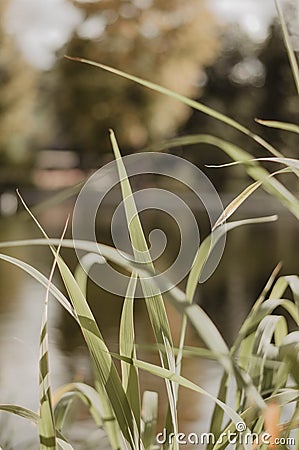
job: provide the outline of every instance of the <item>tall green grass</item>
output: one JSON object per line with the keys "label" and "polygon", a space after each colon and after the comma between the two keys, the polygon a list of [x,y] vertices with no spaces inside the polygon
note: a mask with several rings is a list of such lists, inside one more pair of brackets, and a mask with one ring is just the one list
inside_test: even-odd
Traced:
{"label": "tall green grass", "polygon": [[[52,250],[54,261],[49,280],[36,268],[16,258],[0,253],[0,259],[15,265],[29,274],[46,288],[45,305],[40,338],[40,412],[31,411],[18,405],[0,405],[0,410],[20,416],[38,426],[41,450],[72,449],[71,439],[68,435],[68,419],[78,397],[86,406],[97,427],[105,431],[112,449],[154,449],[157,430],[158,400],[156,392],[146,391],[141,395],[139,383],[142,370],[165,380],[167,394],[168,410],[165,426],[168,435],[179,432],[178,414],[180,386],[213,400],[215,406],[211,418],[210,431],[217,439],[230,431],[240,435],[239,424],[244,424],[244,432],[261,434],[266,431],[276,436],[290,437],[291,431],[298,428],[299,416],[299,332],[289,329],[289,322],[299,326],[299,279],[297,275],[279,276],[280,266],[276,267],[241,327],[235,341],[230,348],[212,320],[194,300],[195,291],[201,274],[217,240],[227,231],[243,226],[275,221],[278,217],[274,216],[226,222],[259,187],[277,197],[299,220],[299,200],[279,179],[279,174],[287,170],[291,176],[298,176],[298,161],[286,158],[270,144],[234,120],[206,106],[149,82],[98,63],[79,59],[81,61],[106,70],[180,101],[237,129],[256,141],[270,152],[272,160],[287,167],[272,174],[266,170],[262,161],[231,143],[209,135],[190,136],[173,140],[156,147],[155,152],[176,145],[208,143],[217,146],[236,163],[241,164],[254,182],[235,197],[215,223],[212,235],[208,235],[198,249],[188,277],[185,292],[176,287],[163,294],[157,294],[150,282],[141,277],[141,285],[161,364],[153,364],[139,359],[134,330],[134,299],[137,280],[145,273],[153,274],[156,270],[150,256],[143,229],[132,194],[132,190],[114,133],[110,133],[112,146],[118,170],[128,229],[137,262],[144,262],[139,260],[141,252],[146,255],[147,263],[140,265],[131,263],[113,248],[99,243],[102,256],[130,272],[130,279],[123,305],[120,327],[118,353],[110,352],[87,300],[87,275],[79,267],[73,274],[60,255],[60,247],[74,247],[73,240],[49,238],[29,209],[24,206],[43,234],[41,239],[0,243],[1,248],[24,245],[45,245]],[[52,397],[48,359],[48,326],[47,307],[49,294],[56,298],[79,325],[91,358],[94,371],[94,384],[72,383],[62,386]],[[195,357],[213,359],[223,368],[217,396],[213,395],[194,382],[181,375],[182,361],[186,353]],[[183,316],[179,346],[175,349],[164,301],[170,301]],[[204,348],[185,347],[186,321],[191,322],[204,344]],[[92,242],[78,241],[76,247],[89,252],[94,262],[98,257],[98,245]],[[282,28],[296,83],[298,83],[298,75],[284,22]],[[264,125],[298,133],[298,125],[260,121]],[[67,292],[67,297],[53,283],[52,278],[55,267],[59,272]],[[224,449],[228,444],[228,437],[207,445],[208,450]],[[231,407],[228,396],[228,387],[233,379],[235,383],[235,406]],[[293,408],[282,424],[281,414],[290,404]],[[179,448],[175,439],[163,445],[165,449]],[[252,449],[252,444],[243,442],[238,448]],[[120,360],[120,372],[116,367]],[[298,431],[296,449],[299,445]]]}

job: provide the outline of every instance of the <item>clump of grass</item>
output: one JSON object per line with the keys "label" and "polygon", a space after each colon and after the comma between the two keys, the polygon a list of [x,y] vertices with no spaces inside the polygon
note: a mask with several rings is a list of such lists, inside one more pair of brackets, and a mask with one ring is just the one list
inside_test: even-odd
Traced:
{"label": "clump of grass", "polygon": [[[41,386],[39,414],[17,405],[0,405],[0,410],[20,416],[38,425],[41,450],[73,449],[67,434],[67,426],[74,399],[80,399],[87,407],[97,427],[106,433],[111,449],[151,449],[155,446],[158,401],[156,392],[145,391],[141,399],[139,383],[140,371],[146,371],[165,380],[168,406],[165,428],[168,437],[179,432],[178,413],[179,387],[184,387],[212,399],[215,405],[211,420],[210,431],[216,440],[206,445],[208,450],[224,449],[228,444],[228,431],[239,436],[243,432],[253,433],[261,437],[263,432],[286,438],[298,427],[299,415],[299,364],[298,360],[299,332],[291,330],[284,314],[277,314],[277,307],[286,312],[298,328],[299,322],[299,279],[297,275],[279,277],[280,266],[276,267],[239,331],[236,340],[230,348],[213,322],[201,307],[193,302],[197,283],[216,242],[226,232],[240,226],[275,221],[276,216],[226,222],[246,199],[260,187],[277,197],[299,220],[299,201],[277,177],[282,172],[289,171],[298,176],[299,160],[286,158],[266,141],[235,121],[206,106],[149,82],[97,63],[79,60],[109,71],[176,99],[237,129],[256,141],[270,152],[270,159],[284,165],[284,169],[270,174],[263,166],[263,162],[231,143],[209,135],[186,137],[170,141],[154,150],[161,150],[166,145],[209,143],[222,149],[235,163],[242,164],[247,172],[255,181],[236,197],[217,220],[212,231],[200,245],[189,273],[185,292],[176,287],[162,295],[154,290],[150,280],[141,279],[141,286],[160,358],[160,365],[139,360],[134,332],[134,299],[137,280],[145,271],[152,275],[155,270],[148,248],[130,185],[114,133],[110,132],[112,147],[117,165],[129,232],[137,263],[141,251],[147,255],[147,265],[131,264],[112,247],[99,244],[102,256],[124,268],[131,273],[122,311],[118,354],[110,352],[87,301],[86,276],[80,269],[73,274],[60,255],[60,247],[74,247],[73,240],[49,238],[29,209],[24,205],[43,234],[43,239],[0,243],[1,248],[22,245],[44,245],[50,247],[54,258],[53,267],[48,281],[37,269],[22,261],[0,253],[0,258],[19,267],[28,273],[46,288],[45,307],[41,332],[40,382]],[[51,396],[47,354],[47,309],[49,292],[55,297],[80,326],[94,369],[94,385],[71,383],[63,386]],[[185,351],[186,324],[189,319],[205,345],[205,349],[188,347],[188,352],[199,357],[208,357],[217,361],[224,370],[216,397],[197,384],[181,375],[181,366]],[[175,349],[165,307],[165,300],[170,301],[183,316],[179,348]],[[53,284],[52,276],[56,265],[67,291],[67,297]],[[282,128],[298,133],[297,125],[262,121],[263,125]],[[75,246],[93,254],[99,250],[95,243],[80,241]],[[228,399],[228,385],[235,380],[235,407],[230,407]],[[281,413],[289,404],[293,407],[287,419],[281,424]],[[178,442],[174,439],[165,444],[165,448],[178,449]],[[245,441],[238,447],[248,449],[262,445],[259,439],[254,447]],[[290,49],[285,27],[282,27],[290,55]],[[115,359],[121,362],[121,374],[117,369]],[[297,83],[297,73],[291,57],[293,72]]]}
{"label": "clump of grass", "polygon": [[[21,261],[2,254],[0,258],[17,265],[34,277],[52,293],[79,324],[94,365],[95,381],[94,387],[81,383],[72,383],[62,387],[55,395],[55,407],[51,399],[46,358],[47,346],[43,347],[41,358],[41,407],[40,415],[15,405],[0,405],[1,410],[17,414],[38,424],[40,432],[40,449],[73,448],[65,436],[65,429],[73,400],[78,397],[86,404],[95,423],[107,433],[111,448],[152,448],[155,442],[158,401],[154,392],[145,392],[141,403],[139,388],[139,371],[144,370],[164,379],[167,387],[169,413],[166,425],[167,434],[178,432],[177,409],[179,386],[183,386],[212,399],[215,403],[210,432],[218,439],[223,433],[236,432],[236,425],[241,421],[249,432],[260,434],[269,428],[269,412],[273,404],[283,407],[298,400],[298,333],[290,332],[284,316],[271,314],[278,307],[284,308],[298,326],[299,320],[299,278],[295,276],[277,278],[279,269],[275,270],[241,328],[235,342],[230,349],[216,327],[200,306],[192,303],[198,280],[212,249],[211,234],[200,245],[187,281],[186,293],[175,287],[165,295],[183,315],[180,344],[178,349],[174,348],[162,295],[152,295],[151,281],[143,282],[142,287],[161,359],[161,366],[138,360],[134,332],[133,302],[139,268],[125,263],[126,269],[131,271],[131,277],[124,302],[120,328],[119,354],[110,354],[86,299],[86,281],[82,274],[76,279],[59,254],[60,246],[74,246],[71,240],[50,239],[32,215],[44,235],[44,239],[2,243],[0,247],[22,245],[49,245],[51,249],[69,296],[69,300],[48,280],[36,269]],[[184,340],[187,318],[191,321],[206,346],[205,355],[218,361],[224,370],[217,398],[180,374],[181,363],[184,355]],[[142,228],[114,134],[110,133],[121,179],[124,203],[128,213],[128,225],[131,238],[138,250],[148,251]],[[233,200],[215,224],[216,240],[226,231],[242,225],[273,221],[275,216],[223,223],[263,181],[259,181],[250,186]],[[288,436],[292,429],[298,426],[298,406],[287,424],[276,423],[276,431]],[[227,388],[231,378],[236,380],[236,405],[234,410],[228,403]],[[102,245],[102,255],[111,260],[120,262],[115,249]],[[45,313],[41,335],[41,346],[45,345],[47,334],[47,317]],[[94,250],[90,242],[77,242],[78,246],[88,251]],[[227,443],[223,439],[220,443],[209,444],[208,448],[224,448]],[[121,377],[117,371],[113,358],[121,360]],[[284,298],[288,286],[294,294],[293,299]],[[201,357],[201,350],[194,348],[193,353]],[[151,261],[147,269],[151,274],[154,269]],[[129,222],[131,216],[137,217],[135,222]],[[178,444],[174,441],[170,446],[175,448]]]}

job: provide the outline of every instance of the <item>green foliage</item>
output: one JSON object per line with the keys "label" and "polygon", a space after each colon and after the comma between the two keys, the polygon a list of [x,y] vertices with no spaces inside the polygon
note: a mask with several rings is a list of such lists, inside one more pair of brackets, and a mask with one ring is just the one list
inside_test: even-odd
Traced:
{"label": "green foliage", "polygon": [[[178,391],[174,386],[183,386],[212,399],[216,404],[211,424],[211,431],[216,438],[226,431],[236,432],[236,424],[245,421],[248,430],[260,434],[264,425],[255,419],[265,416],[273,401],[282,407],[298,400],[297,358],[298,335],[289,331],[283,316],[272,315],[273,311],[280,306],[286,309],[298,326],[299,322],[298,300],[299,277],[279,278],[273,286],[277,271],[273,275],[245,321],[233,346],[229,349],[211,320],[198,305],[191,303],[199,275],[212,249],[208,237],[200,246],[188,281],[186,294],[177,288],[171,290],[166,297],[191,321],[205,343],[211,358],[218,360],[223,367],[224,373],[218,396],[215,397],[191,381],[181,376],[179,371],[170,363],[169,368],[148,363],[137,358],[134,333],[133,300],[138,267],[134,269],[124,304],[120,334],[120,354],[111,355],[122,361],[122,383],[118,377],[115,366],[87,303],[84,293],[59,255],[53,250],[60,271],[75,311],[75,317],[79,324],[95,365],[95,390],[85,384],[72,384],[61,388],[55,397],[57,401],[53,416],[56,424],[57,442],[64,449],[68,445],[61,433],[65,433],[67,420],[74,396],[79,396],[88,407],[97,425],[106,430],[112,449],[122,448],[125,440],[130,449],[149,448],[154,444],[155,431],[153,427],[156,422],[156,397],[151,393],[144,394],[148,399],[147,408],[141,413],[138,398],[139,370],[146,371],[164,379],[169,385],[169,403],[174,413],[177,409],[176,400]],[[160,325],[157,315],[152,315],[152,326],[156,334],[161,357],[168,364],[173,356],[167,340],[159,337],[160,330],[165,330],[166,323]],[[63,245],[71,246],[73,241],[50,240],[45,234],[45,240],[17,241],[12,245]],[[18,406],[1,405],[1,409],[12,412],[34,421],[40,421],[39,416]],[[234,377],[237,383],[236,397],[238,401],[235,411],[228,404],[227,384]],[[37,270],[16,260],[0,255],[5,259],[22,267],[44,285],[44,280]],[[123,165],[120,165],[120,175],[124,182],[123,199],[130,198],[130,189]],[[131,229],[132,236],[139,242],[143,242],[141,225],[137,221],[137,227]],[[240,225],[266,220],[266,218],[227,223],[228,229]],[[113,249],[103,246],[103,256],[116,261]],[[243,196],[239,195],[226,210],[235,209],[242,204]],[[294,294],[295,301],[285,298],[285,292],[288,285]],[[144,287],[145,300],[151,298],[150,285]],[[290,417],[288,434],[298,423]],[[80,246],[89,252],[92,248],[89,243],[82,242]],[[184,346],[182,337],[178,354],[183,358]],[[62,297],[52,285],[52,291],[61,302]],[[222,217],[216,230],[222,233]],[[121,156],[115,146],[116,155],[120,164]],[[275,423],[276,428],[280,434],[282,425]],[[225,441],[217,445],[213,448],[223,448]],[[66,300],[61,303],[71,312]],[[1,247],[10,246],[10,243],[2,243]],[[134,208],[133,204],[128,204],[128,208]],[[172,422],[174,431],[177,425]],[[245,196],[253,190],[248,189]],[[171,414],[172,421],[177,419]],[[133,270],[126,264],[126,269]],[[128,212],[128,223],[131,216]],[[49,280],[49,290],[52,284]]]}
{"label": "green foliage", "polygon": [[[210,431],[218,441],[207,445],[210,450],[226,448],[228,441],[228,432],[236,433],[239,438],[241,431],[255,433],[260,437],[264,431],[275,437],[289,437],[292,430],[298,428],[299,402],[298,358],[299,338],[298,331],[292,331],[292,324],[299,327],[299,277],[295,275],[278,278],[280,267],[276,268],[240,329],[233,345],[229,348],[212,320],[199,305],[193,303],[196,286],[215,244],[225,231],[224,222],[261,186],[284,203],[298,220],[299,216],[298,199],[278,178],[282,171],[271,173],[263,166],[264,160],[258,161],[250,154],[222,139],[209,136],[195,136],[196,143],[205,141],[217,146],[235,162],[242,164],[249,175],[255,180],[232,201],[215,223],[213,237],[209,234],[199,247],[189,274],[185,293],[179,288],[173,288],[164,295],[155,292],[151,282],[141,277],[144,273],[151,275],[155,272],[133,196],[131,187],[115,136],[111,131],[111,141],[117,165],[129,233],[137,262],[146,262],[141,269],[139,264],[131,264],[113,248],[100,244],[101,255],[130,272],[131,276],[124,302],[120,328],[119,353],[111,353],[108,348],[88,303],[86,290],[87,282],[86,276],[79,269],[73,274],[59,253],[60,247],[71,247],[75,244],[69,240],[49,239],[37,220],[28,209],[43,235],[44,239],[1,243],[0,248],[22,245],[49,245],[54,257],[53,270],[57,266],[68,294],[69,300],[52,284],[51,274],[48,281],[38,270],[17,259],[1,254],[0,257],[26,271],[47,289],[41,337],[41,406],[40,415],[16,405],[0,405],[0,410],[19,415],[39,425],[40,435],[48,437],[46,443],[41,439],[41,449],[72,448],[67,437],[67,420],[74,405],[74,399],[79,398],[84,402],[97,426],[105,431],[112,449],[152,449],[155,444],[157,413],[157,394],[145,391],[141,407],[139,388],[140,371],[145,371],[165,380],[167,390],[169,411],[165,427],[168,435],[179,430],[177,419],[179,386],[184,387],[212,399],[215,405],[211,421]],[[50,291],[78,323],[90,354],[94,369],[94,387],[81,383],[72,383],[62,387],[54,394],[55,404],[51,396],[47,359],[47,296]],[[299,161],[285,157],[267,142],[234,120],[212,109],[155,84],[96,63],[86,62],[122,76],[182,102],[240,131],[272,154],[270,160],[287,165],[289,176],[297,178]],[[134,295],[139,276],[161,364],[152,364],[138,358],[134,329]],[[218,362],[223,370],[217,398],[194,382],[181,375],[181,363],[186,351],[200,357],[208,357]],[[164,303],[167,298],[183,316],[179,348],[175,349]],[[184,344],[187,319],[191,322],[205,345],[205,349],[186,348]],[[225,224],[228,231],[240,226],[276,220],[276,216],[232,221]],[[96,244],[82,241],[75,246],[93,254],[99,251]],[[229,405],[228,386],[235,381],[235,407]],[[237,448],[252,449],[251,444],[244,441]],[[164,447],[176,449],[179,445],[175,440]],[[296,125],[287,124],[288,131],[297,131]],[[121,362],[121,374],[119,374],[115,360]],[[194,143],[191,138],[186,138],[186,144]],[[285,124],[267,124],[286,128]],[[287,416],[281,424],[282,411]],[[142,253],[146,256],[146,260],[139,258]],[[286,408],[293,405],[291,413]]]}

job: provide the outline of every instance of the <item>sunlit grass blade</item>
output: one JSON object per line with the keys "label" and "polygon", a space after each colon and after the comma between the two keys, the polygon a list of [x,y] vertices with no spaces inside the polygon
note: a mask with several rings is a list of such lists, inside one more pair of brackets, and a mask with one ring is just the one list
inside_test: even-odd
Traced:
{"label": "sunlit grass blade", "polygon": [[[253,306],[252,311],[256,310],[259,306],[265,299],[268,294],[270,295],[269,293],[274,284],[275,281],[280,272],[282,267],[282,263],[280,261],[275,267],[272,272],[263,289],[257,300]],[[283,294],[283,293],[278,297],[280,298]]]}
{"label": "sunlit grass blade", "polygon": [[274,128],[286,131],[293,132],[299,134],[299,126],[295,124],[291,123],[275,121],[271,121],[258,119],[255,119],[256,122],[262,125],[272,128]]}
{"label": "sunlit grass blade", "polygon": [[275,349],[271,341],[274,335],[276,327],[277,327],[280,321],[285,320],[283,317],[279,316],[272,315],[268,315],[262,319],[257,328],[255,335],[253,353],[257,355],[262,357],[262,361],[260,363],[257,359],[253,360],[250,366],[249,371],[252,377],[257,377],[257,375],[259,379],[258,386],[260,391],[272,385],[273,372],[270,373],[270,379],[265,376],[266,374],[264,368],[265,362],[267,357],[273,358],[273,352]]}
{"label": "sunlit grass blade", "polygon": [[[221,236],[214,238],[213,234],[208,237],[205,240],[201,245],[199,249],[192,268],[188,278],[186,293],[187,298],[190,303],[192,303],[197,284],[193,278],[198,280],[206,262],[209,254],[212,252],[213,248]],[[256,182],[249,186],[226,207],[224,211],[213,226],[213,231],[219,226],[223,224],[241,205],[257,188],[261,186],[262,182]],[[179,347],[179,352],[176,360],[177,374],[180,374],[185,337],[187,324],[187,319],[184,314],[181,329],[181,333]],[[223,236],[226,232],[226,226],[223,229]],[[201,253],[201,246],[203,251]]]}
{"label": "sunlit grass blade", "polygon": [[280,298],[283,296],[288,286],[288,283],[285,277],[279,277],[276,281],[272,288],[271,293],[270,291],[269,297],[270,299],[273,298],[275,299]]}
{"label": "sunlit grass blade", "polygon": [[143,426],[142,439],[145,450],[151,450],[155,444],[156,430],[158,414],[158,395],[156,392],[148,391],[143,392],[142,405],[142,414]]}
{"label": "sunlit grass blade", "polygon": [[[117,142],[114,133],[110,129],[110,137],[117,166],[127,222],[134,255],[136,262],[140,263],[153,273],[155,272],[151,257],[138,213],[130,184]],[[141,285],[151,323],[154,331],[156,340],[159,345],[161,360],[163,367],[170,368],[175,365],[172,338],[167,316],[162,296],[161,294],[154,291],[153,285],[150,281],[140,277]],[[172,425],[174,428],[174,432],[177,432],[176,388],[174,384],[166,379],[166,384],[172,421]]]}
{"label": "sunlit grass blade", "polygon": [[291,42],[287,27],[282,10],[281,9],[280,4],[278,0],[275,0],[276,9],[277,11],[280,22],[281,27],[286,49],[288,54],[290,64],[292,71],[295,84],[298,95],[299,93],[299,71],[298,64]]}
{"label": "sunlit grass blade", "polygon": [[[137,277],[136,273],[132,273],[128,286],[123,306],[120,325],[119,336],[119,351],[121,355],[131,358],[136,358],[135,340],[134,331],[134,315],[133,311],[135,290],[136,290]],[[140,430],[140,398],[139,383],[138,370],[133,366],[121,361],[122,380],[123,386],[126,393],[133,412],[135,416],[137,426]]]}
{"label": "sunlit grass blade", "polygon": [[256,181],[247,187],[236,197],[229,204],[215,223],[213,227],[213,230],[225,222],[228,218],[232,216],[235,211],[244,203],[247,198],[251,195],[262,185],[262,181]]}
{"label": "sunlit grass blade", "polygon": [[[26,408],[18,405],[6,404],[0,404],[0,411],[6,412],[17,416],[25,419],[29,421],[35,425],[38,425],[40,418],[38,414],[33,411]],[[58,443],[63,449],[68,450],[73,450],[73,447],[69,444],[58,430],[56,430],[57,436],[57,441]]]}
{"label": "sunlit grass blade", "polygon": [[[299,330],[290,333],[285,337],[279,349],[279,354],[282,360],[287,364],[288,368],[288,374],[291,375],[297,386],[299,385],[299,363],[298,359],[299,349]],[[299,409],[299,403],[298,406]]]}
{"label": "sunlit grass blade", "polygon": [[227,223],[224,225],[219,226],[203,241],[198,250],[196,255],[190,272],[188,277],[186,291],[186,296],[189,302],[192,302],[201,275],[207,262],[209,256],[217,243],[227,232],[236,228],[240,226],[254,224],[272,222],[277,220],[277,216],[267,216],[269,217],[264,217],[240,220]]}
{"label": "sunlit grass blade", "polygon": [[[248,315],[241,326],[237,337],[231,349],[232,354],[235,354],[238,350],[244,338],[250,333],[249,331],[252,327],[252,323],[258,321],[256,318],[257,314],[258,314],[262,304],[265,300],[266,297],[270,291],[275,281],[275,280],[281,269],[282,265],[281,263],[278,263],[272,272],[260,295],[259,296],[251,309],[250,313]],[[277,299],[281,297],[284,291],[283,291]]]}
{"label": "sunlit grass blade", "polygon": [[299,311],[299,277],[296,275],[288,275],[290,276],[285,276],[285,280],[287,281],[290,288],[293,294],[296,305]]}
{"label": "sunlit grass blade", "polygon": [[276,347],[280,347],[283,343],[284,338],[287,336],[288,332],[288,326],[286,320],[284,316],[280,316],[280,319],[282,319],[278,321],[274,330],[274,342],[276,346]]}
{"label": "sunlit grass blade", "polygon": [[65,56],[68,59],[84,63],[96,67],[100,68],[109,72],[127,79],[155,91],[175,99],[188,106],[220,121],[232,127],[251,138],[265,148],[271,153],[276,156],[283,156],[276,149],[261,137],[251,132],[250,130],[233,119],[201,103],[186,97],[154,83],[116,69],[103,64],[77,57]]}
{"label": "sunlit grass blade", "polygon": [[[137,262],[144,265],[150,271],[154,272],[154,268],[141,223],[138,214],[131,188],[115,137],[111,131],[111,140],[115,157],[117,163],[124,204],[128,226],[134,254]],[[153,295],[153,291],[151,285],[141,278],[141,282],[147,306],[152,324],[158,343],[164,345],[164,337],[166,337],[171,344],[172,342],[171,334],[163,300],[161,294]],[[167,366],[167,358],[164,351],[163,360]]]}
{"label": "sunlit grass blade", "polygon": [[4,411],[18,416],[30,421],[35,424],[38,424],[40,418],[38,414],[28,409],[21,406],[8,404],[0,404],[0,411]]}
{"label": "sunlit grass blade", "polygon": [[283,164],[292,169],[299,169],[299,163],[298,159],[292,158],[282,158],[274,157],[276,158],[270,157],[265,157],[261,158],[256,158],[251,161],[266,161],[276,163]]}
{"label": "sunlit grass blade", "polygon": [[112,407],[120,428],[125,438],[131,447],[135,448],[136,429],[127,397],[122,387],[121,382],[116,369],[112,361],[99,329],[95,321],[92,313],[84,297],[80,288],[77,284],[70,271],[64,262],[61,259],[58,264],[63,279],[78,316],[79,324],[95,365],[97,375],[101,384],[105,390]]}
{"label": "sunlit grass blade", "polygon": [[[56,431],[55,421],[52,403],[49,366],[49,358],[48,354],[49,350],[48,345],[48,304],[50,287],[57,262],[58,257],[60,250],[60,246],[59,246],[55,255],[54,256],[54,260],[48,281],[44,303],[44,309],[40,337],[40,348],[39,371],[40,395],[40,417],[38,425],[39,430],[40,448],[42,450],[57,450]],[[60,242],[61,243],[65,234],[68,223],[68,219],[67,219]]]}

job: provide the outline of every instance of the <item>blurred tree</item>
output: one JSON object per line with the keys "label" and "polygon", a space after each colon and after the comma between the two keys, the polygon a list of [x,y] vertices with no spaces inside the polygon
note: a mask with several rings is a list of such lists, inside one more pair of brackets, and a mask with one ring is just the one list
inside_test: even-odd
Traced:
{"label": "blurred tree", "polygon": [[[223,52],[214,65],[206,69],[206,85],[200,101],[233,118],[268,140],[271,144],[282,152],[289,156],[296,155],[298,139],[296,134],[265,127],[255,123],[254,119],[275,120],[296,123],[299,110],[298,99],[287,54],[281,33],[280,25],[275,22],[271,27],[269,35],[265,42],[257,44],[249,40],[247,35],[237,27],[230,27],[223,38],[224,42]],[[193,112],[189,120],[180,130],[179,134],[200,133],[206,133],[216,135],[241,147],[258,157],[270,156],[268,152],[238,131],[216,120],[197,112]],[[203,165],[227,162],[229,158],[220,151],[208,146],[202,146],[200,151],[193,146],[189,148],[188,153],[192,155],[193,160]],[[229,182],[241,183],[236,174],[244,174],[242,167],[235,167],[231,169],[209,169],[207,173],[219,189],[223,189],[223,184]],[[236,187],[231,185],[230,190]]]}
{"label": "blurred tree", "polygon": [[[23,169],[25,165],[29,165],[32,157],[32,151],[33,137],[38,127],[34,112],[34,108],[36,103],[37,85],[38,80],[36,71],[23,60],[14,43],[13,38],[4,32],[3,26],[0,22],[0,135],[0,153],[1,175],[1,182],[5,184],[12,183],[20,177],[25,179],[29,175]],[[8,3],[8,0],[1,0],[0,7],[0,17],[3,18],[5,9]],[[10,166],[14,167],[13,171],[8,170]],[[17,166],[21,169],[18,171]]]}
{"label": "blurred tree", "polygon": [[[164,85],[180,93],[190,96],[198,95],[201,67],[213,63],[219,47],[218,34],[218,27],[212,16],[205,7],[204,0],[190,0],[186,3],[179,0],[134,0],[76,1],[72,2],[85,13],[85,20],[76,31],[65,50],[68,55],[77,56],[102,62]],[[156,94],[98,69],[61,59],[57,65],[57,92],[55,100],[62,137],[67,134],[69,143],[83,151],[85,164],[94,164],[97,154],[110,150],[107,128],[114,128],[123,148],[140,149],[148,140],[171,135],[188,116],[190,112],[186,107],[164,96]]]}

